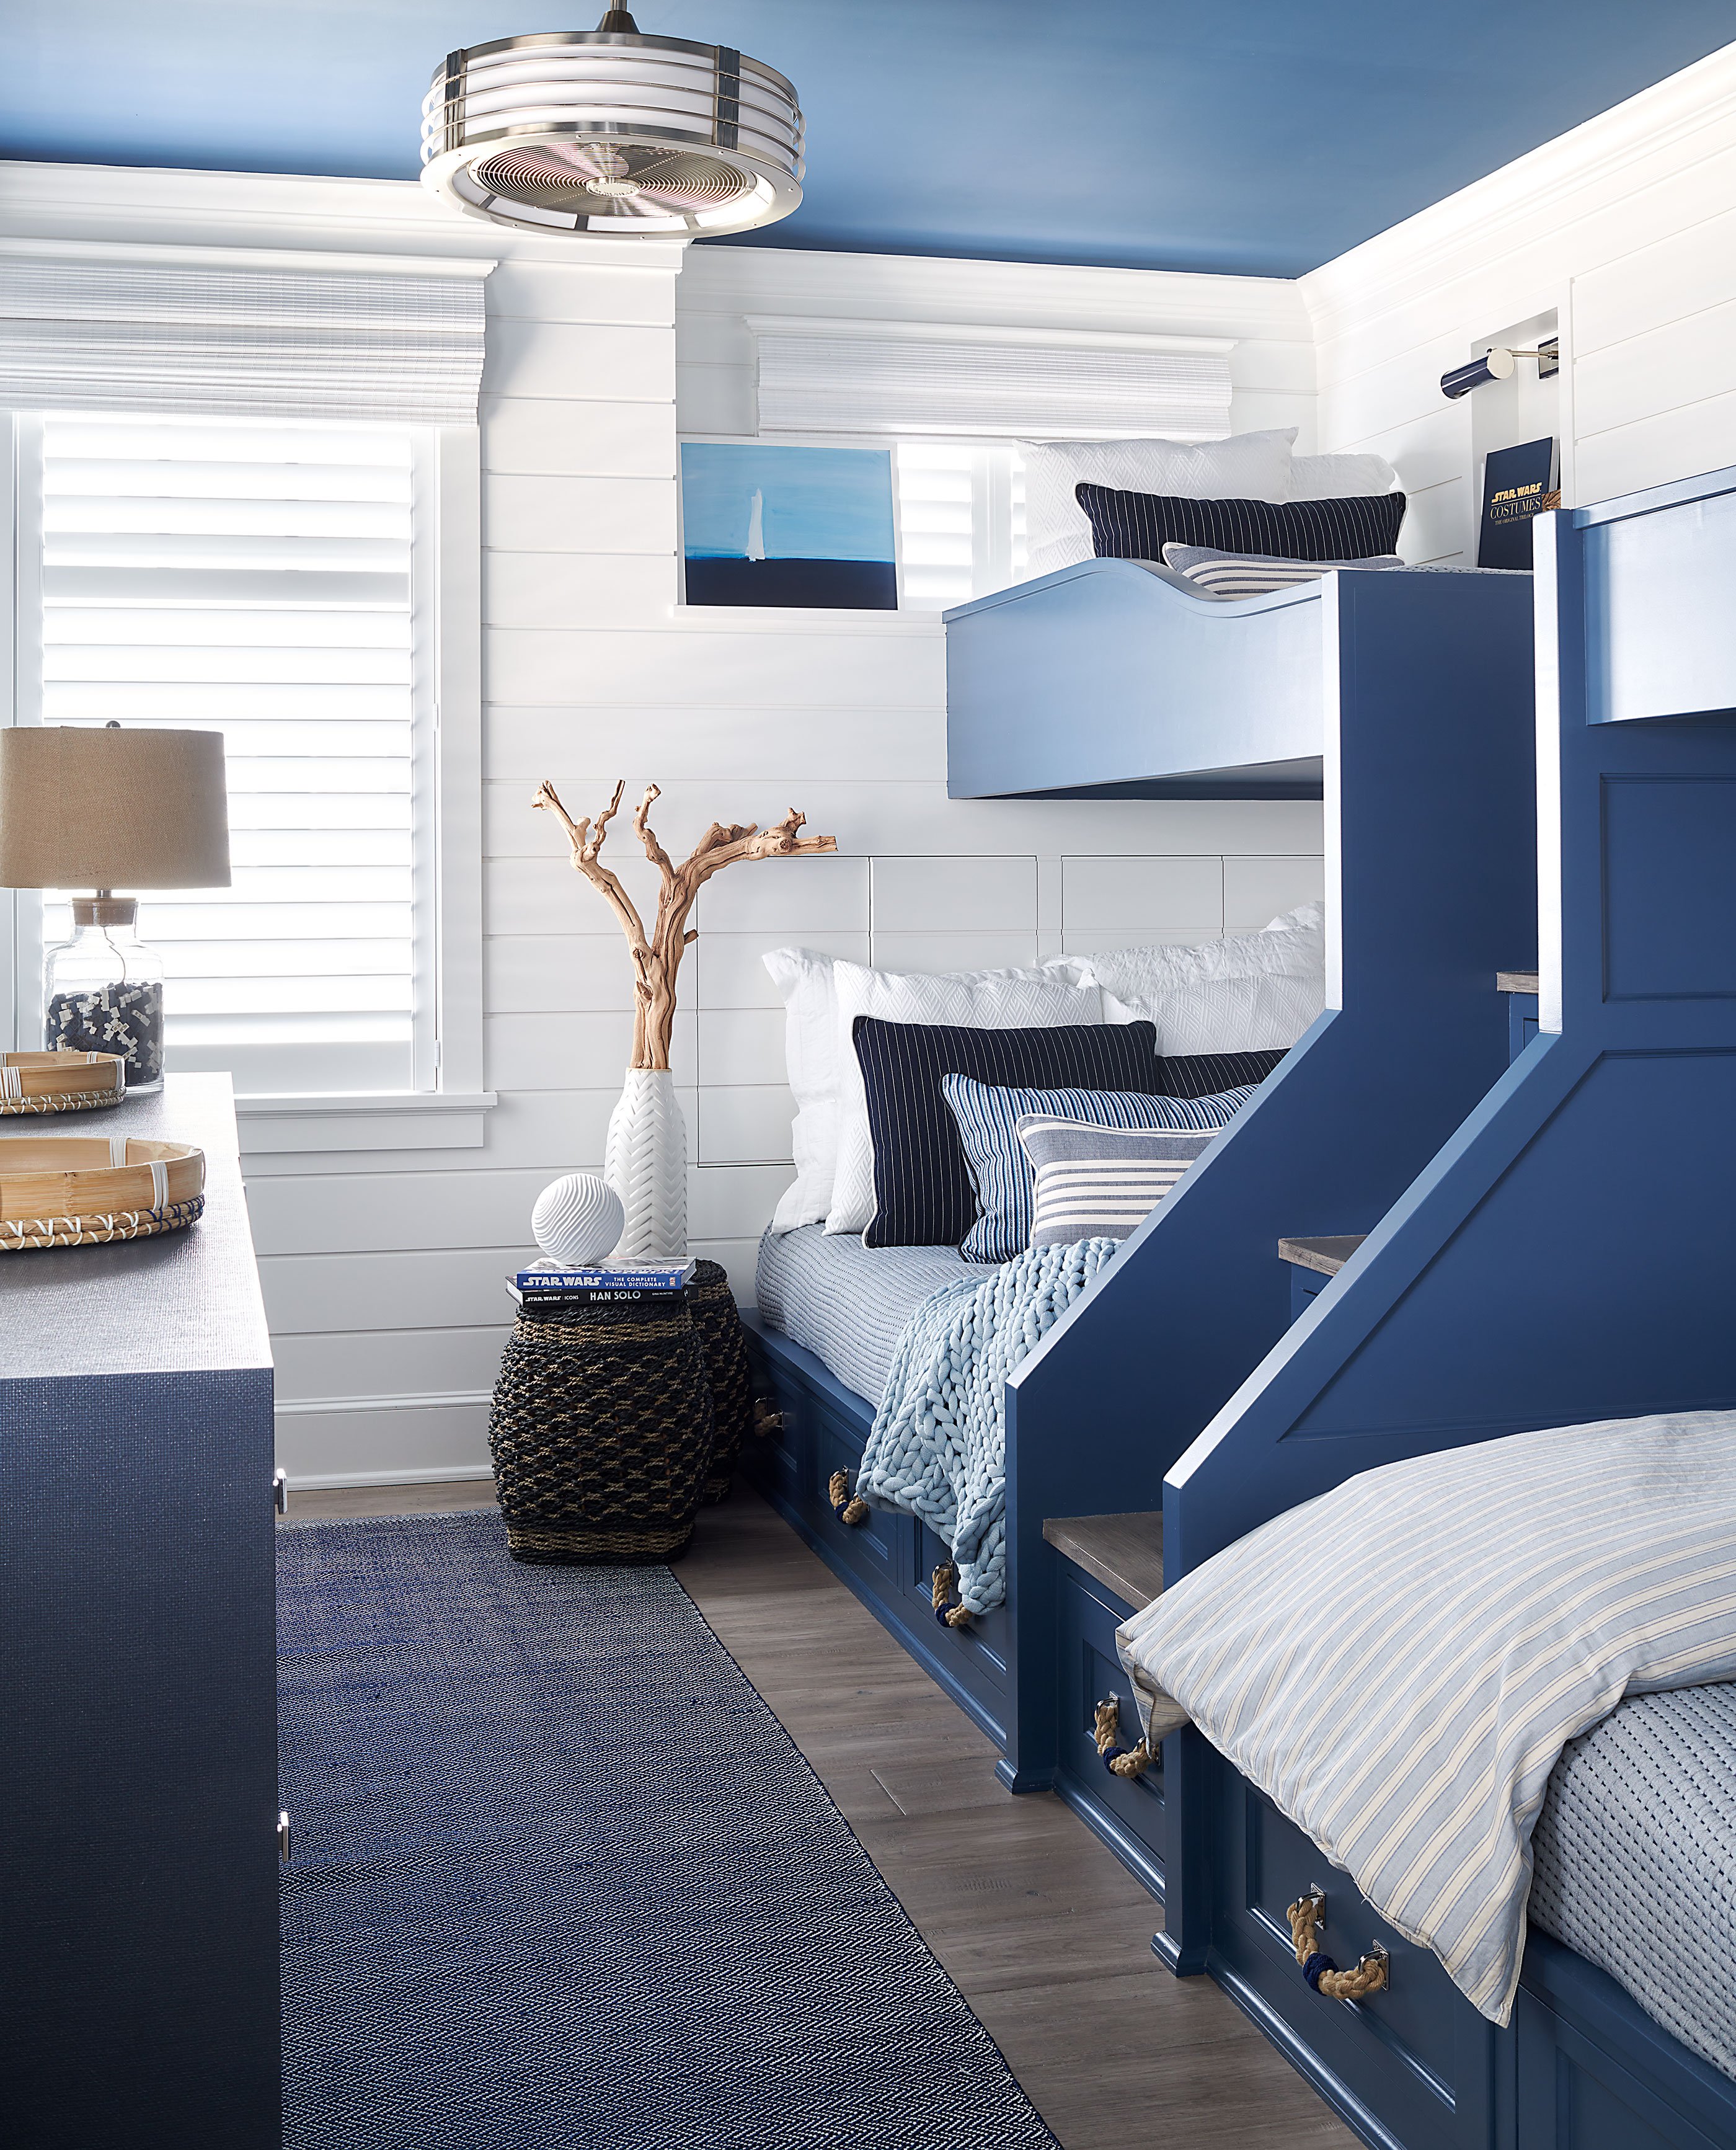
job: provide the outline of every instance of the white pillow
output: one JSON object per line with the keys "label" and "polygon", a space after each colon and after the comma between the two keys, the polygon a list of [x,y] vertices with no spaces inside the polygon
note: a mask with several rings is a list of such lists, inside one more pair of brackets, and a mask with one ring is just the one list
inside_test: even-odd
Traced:
{"label": "white pillow", "polygon": [[1156,1051],[1162,1056],[1289,1049],[1322,1013],[1325,980],[1320,976],[1296,977],[1269,974],[1258,977],[1217,978],[1153,994],[1139,1011],[1156,1022]]}
{"label": "white pillow", "polygon": [[[1315,901],[1274,920],[1260,931],[1199,944],[1138,946],[1057,959],[1054,966],[1081,982],[1101,987],[1108,1011],[1123,1004],[1132,1018],[1148,1018],[1157,1025],[1159,1054],[1288,1047],[1310,1027],[1325,1004],[1324,907]],[[1220,989],[1249,981],[1293,982],[1298,989],[1259,995]]]}
{"label": "white pillow", "polygon": [[1074,486],[1082,480],[1133,492],[1195,498],[1235,498],[1281,502],[1289,497],[1292,428],[1231,435],[1216,442],[1188,442],[1163,438],[1085,442],[1019,442],[1025,472],[1027,574],[1034,578],[1094,557],[1091,525],[1074,497]]}
{"label": "white pillow", "polygon": [[838,1140],[836,1008],[832,978],[834,958],[804,949],[784,948],[766,952],[761,959],[785,1001],[786,1013],[786,1066],[797,1108],[790,1139],[798,1178],[779,1200],[770,1229],[778,1235],[824,1219],[831,1204]]}
{"label": "white pillow", "polygon": [[872,1146],[867,1122],[865,1094],[851,1036],[855,1016],[867,1015],[890,1021],[986,1029],[1048,1027],[1102,1022],[1103,997],[1094,983],[1070,983],[1042,970],[1015,970],[939,976],[891,974],[839,961],[833,966],[839,1078],[835,1178],[825,1229],[829,1234],[862,1231],[876,1215]]}
{"label": "white pillow", "polygon": [[1290,490],[1286,497],[1296,501],[1385,493],[1398,482],[1398,472],[1385,459],[1371,452],[1292,457],[1290,463]]}

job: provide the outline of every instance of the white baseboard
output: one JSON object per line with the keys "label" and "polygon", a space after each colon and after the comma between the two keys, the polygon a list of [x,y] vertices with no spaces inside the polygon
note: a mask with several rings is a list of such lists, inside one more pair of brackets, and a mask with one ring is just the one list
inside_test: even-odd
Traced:
{"label": "white baseboard", "polygon": [[487,1406],[492,1399],[490,1390],[478,1390],[305,1399],[276,1401],[275,1408],[277,1416],[326,1416],[349,1415],[361,1412],[397,1411]]}
{"label": "white baseboard", "polygon": [[491,1392],[478,1390],[286,1400],[276,1406],[276,1453],[292,1490],[432,1482],[492,1476],[487,1433]]}
{"label": "white baseboard", "polygon": [[493,1476],[492,1464],[457,1464],[442,1466],[375,1469],[353,1472],[318,1472],[305,1476],[290,1475],[288,1481],[289,1491],[338,1490],[363,1486],[487,1481]]}

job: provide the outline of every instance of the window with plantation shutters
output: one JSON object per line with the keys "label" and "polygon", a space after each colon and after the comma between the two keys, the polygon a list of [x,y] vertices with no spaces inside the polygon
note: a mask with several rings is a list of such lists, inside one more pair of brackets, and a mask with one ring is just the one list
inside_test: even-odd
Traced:
{"label": "window with plantation shutters", "polygon": [[[415,425],[281,422],[81,412],[46,415],[20,433],[21,675],[40,693],[22,697],[21,718],[51,724],[209,727],[225,734],[234,881],[227,891],[164,891],[141,896],[139,932],[166,961],[166,1057],[171,1070],[230,1069],[239,1093],[409,1091],[433,1084],[431,548],[422,542],[430,490],[431,435]],[[43,899],[44,939],[70,931],[65,898],[51,891]]]}
{"label": "window with plantation shutters", "polygon": [[1026,564],[1023,469],[1015,449],[1007,443],[926,439],[898,442],[896,465],[899,502],[903,605],[911,610],[942,610],[1005,588],[1022,577]]}

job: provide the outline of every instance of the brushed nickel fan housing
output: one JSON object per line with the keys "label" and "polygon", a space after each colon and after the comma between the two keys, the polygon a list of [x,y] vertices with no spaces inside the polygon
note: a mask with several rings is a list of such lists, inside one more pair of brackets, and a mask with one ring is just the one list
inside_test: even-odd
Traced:
{"label": "brushed nickel fan housing", "polygon": [[596,30],[508,38],[448,54],[423,103],[422,182],[464,214],[521,230],[623,237],[705,235],[742,230],[787,216],[800,202],[804,124],[794,88],[778,73],[731,48],[640,34],[630,13],[614,8]]}

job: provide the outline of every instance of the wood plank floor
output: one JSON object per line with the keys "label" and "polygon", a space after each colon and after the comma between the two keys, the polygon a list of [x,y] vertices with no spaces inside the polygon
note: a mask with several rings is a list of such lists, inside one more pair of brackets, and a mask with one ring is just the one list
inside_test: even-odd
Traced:
{"label": "wood plank floor", "polygon": [[[860,1603],[757,1496],[743,1493],[703,1514],[694,1546],[674,1572],[813,1766],[911,1917],[997,2042],[1019,2081],[1067,2150],[1139,2150],[1186,2143],[1189,2150],[1354,2149],[1355,2139],[1214,1984],[1173,1979],[1150,1952],[1161,1910],[1072,1814],[1052,1795],[1012,1797],[993,1779],[993,1747],[910,1660]],[[492,1485],[472,1482],[294,1494],[290,1519],[492,1507]]]}

